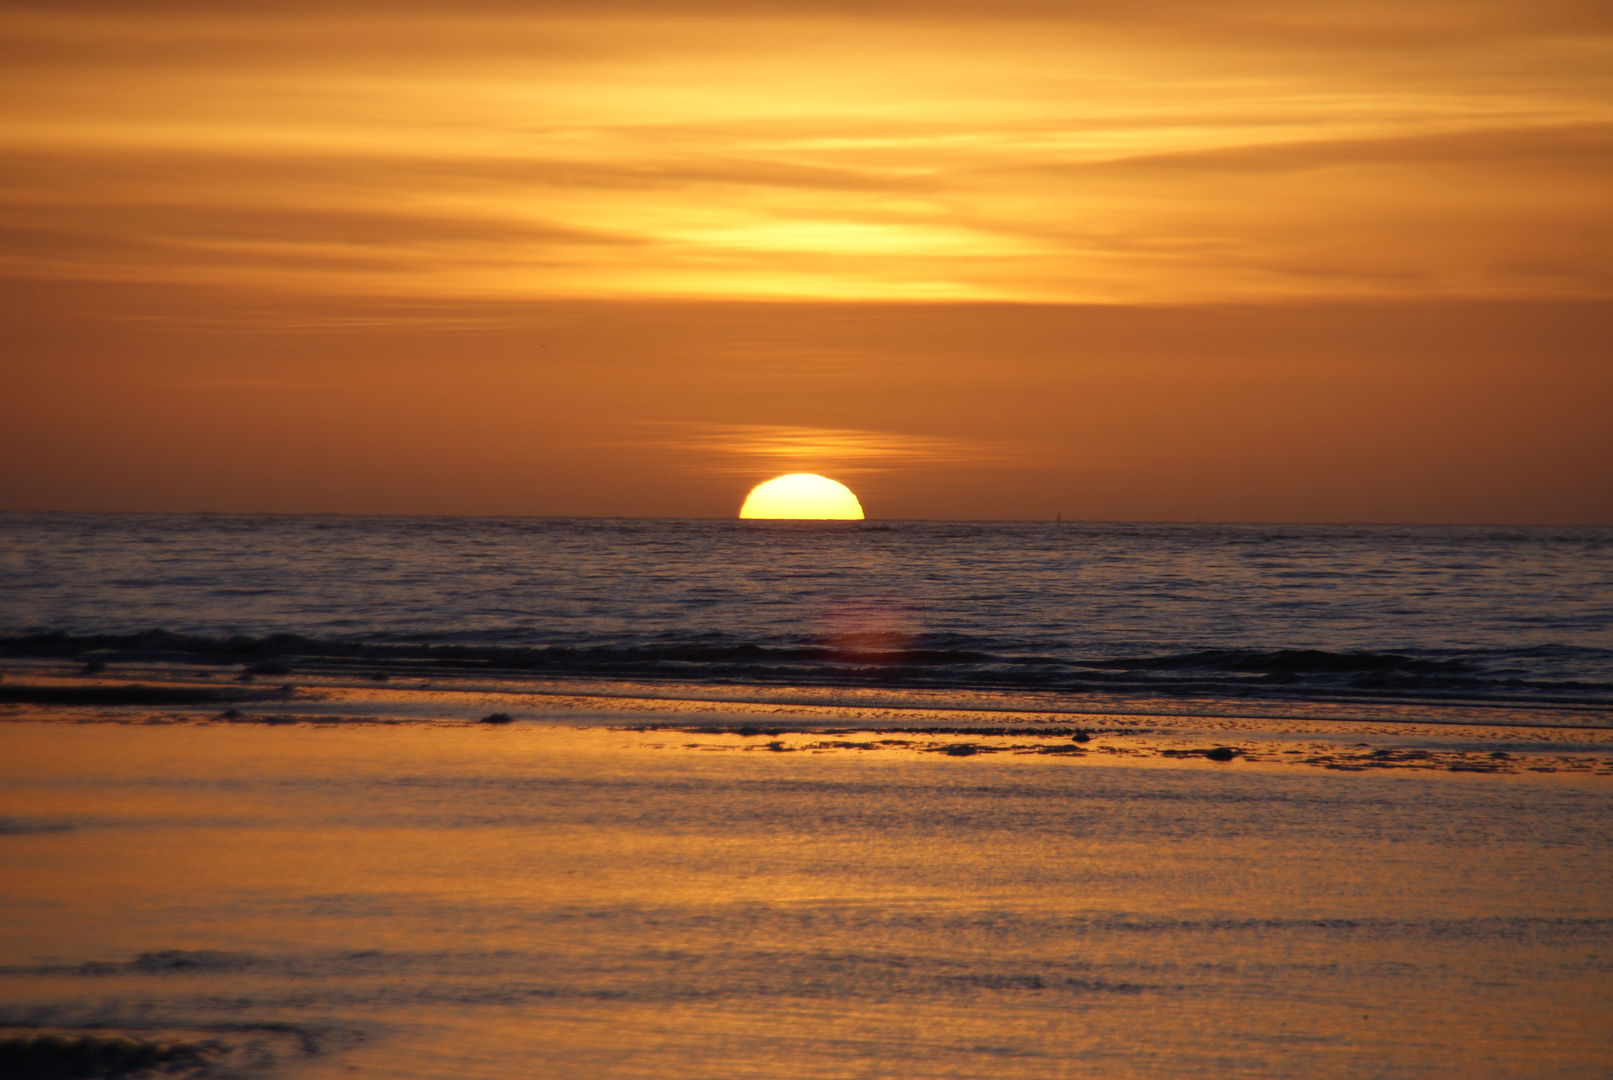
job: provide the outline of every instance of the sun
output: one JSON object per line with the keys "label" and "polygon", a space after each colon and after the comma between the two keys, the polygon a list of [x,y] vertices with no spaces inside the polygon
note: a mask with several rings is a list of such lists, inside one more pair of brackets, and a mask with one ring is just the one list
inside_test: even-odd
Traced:
{"label": "sun", "polygon": [[856,496],[845,485],[816,474],[796,473],[778,477],[760,484],[751,491],[738,514],[743,519],[863,520],[864,512]]}

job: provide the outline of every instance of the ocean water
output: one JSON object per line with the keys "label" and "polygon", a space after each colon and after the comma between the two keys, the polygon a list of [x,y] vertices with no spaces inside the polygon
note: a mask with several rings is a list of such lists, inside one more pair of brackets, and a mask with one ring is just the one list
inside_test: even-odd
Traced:
{"label": "ocean water", "polygon": [[104,1076],[138,1059],[190,1078],[835,1078],[1605,1077],[1613,1074],[1613,529],[1569,529],[12,515],[0,517],[0,1076],[61,1076],[43,1056],[100,1055]]}
{"label": "ocean water", "polygon": [[1552,528],[872,522],[776,523],[739,521],[0,515],[0,655],[270,665],[276,670],[445,670],[713,684],[869,687],[1151,698],[1456,703],[1605,711],[1613,702],[1613,528]]}

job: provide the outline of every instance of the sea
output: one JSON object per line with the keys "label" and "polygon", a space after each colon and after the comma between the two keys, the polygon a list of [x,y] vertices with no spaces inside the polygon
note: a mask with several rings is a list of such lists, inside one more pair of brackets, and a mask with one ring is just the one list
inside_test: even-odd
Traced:
{"label": "sea", "polygon": [[717,686],[829,686],[972,693],[991,691],[1110,696],[1175,706],[1181,699],[1418,704],[1554,712],[1613,708],[1613,530],[1600,528],[299,517],[9,515],[0,518],[0,647],[7,655],[158,659],[210,665],[254,664],[408,673],[449,668],[570,678],[662,680]]}
{"label": "sea", "polygon": [[1521,1077],[1613,1075],[1613,528],[1575,527],[0,514],[0,1075],[263,1077]]}

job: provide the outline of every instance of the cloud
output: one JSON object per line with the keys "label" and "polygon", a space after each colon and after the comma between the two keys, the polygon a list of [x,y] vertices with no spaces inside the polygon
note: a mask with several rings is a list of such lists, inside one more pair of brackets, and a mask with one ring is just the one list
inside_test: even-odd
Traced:
{"label": "cloud", "polygon": [[661,297],[1158,303],[1356,297],[1609,295],[1613,284],[1603,251],[1613,170],[1606,104],[1613,89],[1613,18],[1592,4],[1190,4],[1177,0],[1120,3],[915,6],[883,0],[841,8],[712,3],[654,4],[474,3],[451,14],[414,4],[279,5],[246,13],[184,3],[9,5],[0,21],[0,271],[14,280],[224,282],[269,293],[445,298]]}
{"label": "cloud", "polygon": [[[1514,37],[1519,31],[1613,31],[1613,15],[1597,0],[1440,0],[1412,5],[1392,0],[1335,0],[1329,3],[1296,3],[1291,0],[1234,0],[1210,6],[1193,0],[471,0],[455,5],[452,19],[444,19],[442,6],[429,0],[262,0],[252,8],[262,21],[306,20],[333,23],[365,21],[384,16],[420,22],[455,22],[480,19],[539,21],[585,20],[593,17],[658,16],[679,18],[772,19],[809,16],[881,20],[996,22],[1006,19],[1084,25],[1146,25],[1168,33],[1199,34],[1206,25],[1244,32],[1263,27],[1293,35],[1336,37],[1352,28],[1378,42],[1390,34],[1424,33],[1441,36],[1484,29]],[[173,20],[199,27],[247,21],[239,14],[221,18],[219,6],[206,0],[149,0],[141,5],[139,18],[131,20],[128,5],[117,0],[10,0],[6,7],[14,17],[139,22]]]}
{"label": "cloud", "polygon": [[654,426],[661,434],[651,439],[667,449],[716,459],[704,469],[714,473],[748,475],[761,471],[794,472],[825,471],[847,476],[958,464],[1005,465],[1038,461],[1043,455],[1029,445],[1000,440],[966,439],[879,431],[774,425],[713,425],[690,422],[671,422]]}
{"label": "cloud", "polygon": [[1599,171],[1613,166],[1613,123],[1580,123],[1530,128],[1501,128],[1344,139],[1310,140],[1299,139],[1162,154],[1143,154],[1075,168],[1148,169],[1175,169],[1199,172],[1252,173],[1290,172],[1344,166],[1436,163],[1475,166],[1528,164],[1531,168],[1560,165]]}

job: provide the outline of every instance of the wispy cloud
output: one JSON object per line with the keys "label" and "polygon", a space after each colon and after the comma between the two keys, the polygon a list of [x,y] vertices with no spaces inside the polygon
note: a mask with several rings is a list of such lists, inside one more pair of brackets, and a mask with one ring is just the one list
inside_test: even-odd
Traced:
{"label": "wispy cloud", "polygon": [[1015,442],[905,434],[881,431],[771,425],[708,425],[691,422],[673,422],[649,427],[646,438],[670,450],[704,459],[703,471],[731,475],[752,475],[761,472],[827,472],[844,476],[863,475],[939,465],[1005,465],[1040,461],[1046,449]]}
{"label": "wispy cloud", "polygon": [[648,297],[1145,302],[1353,297],[1613,295],[1603,233],[1613,215],[1613,29],[1604,4],[1494,0],[1406,5],[1377,0],[1337,3],[982,3],[752,4],[478,0],[448,16],[420,3],[281,1],[251,12],[162,0],[150,6],[10,4],[0,17],[0,270],[13,279],[228,283],[275,293],[433,298]]}

